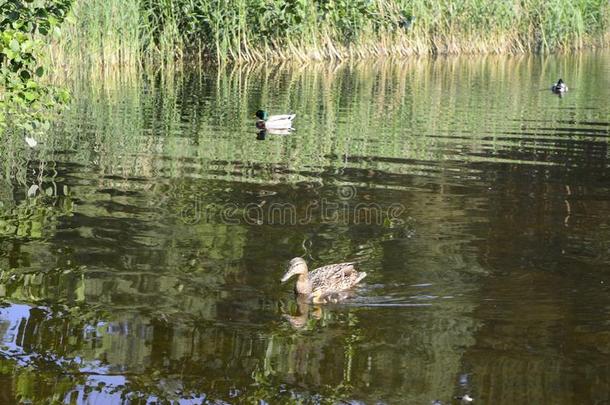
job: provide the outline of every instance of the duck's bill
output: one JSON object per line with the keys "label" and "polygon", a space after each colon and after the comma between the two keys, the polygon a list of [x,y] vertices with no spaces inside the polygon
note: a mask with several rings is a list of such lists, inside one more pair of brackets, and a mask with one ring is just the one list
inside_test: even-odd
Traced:
{"label": "duck's bill", "polygon": [[291,278],[293,274],[291,272],[287,272],[281,279],[282,284],[283,283],[290,279]]}

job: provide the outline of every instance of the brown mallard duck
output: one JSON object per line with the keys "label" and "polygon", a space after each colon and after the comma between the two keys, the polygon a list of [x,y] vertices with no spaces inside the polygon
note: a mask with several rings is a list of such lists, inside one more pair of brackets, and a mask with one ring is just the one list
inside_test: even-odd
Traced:
{"label": "brown mallard duck", "polygon": [[333,264],[321,267],[309,272],[307,264],[304,259],[298,257],[291,260],[287,271],[282,278],[280,282],[285,282],[295,275],[299,275],[295,287],[295,293],[300,296],[305,296],[317,303],[335,302],[346,297],[348,294],[339,294],[353,287],[364,278],[366,277],[366,273],[356,271],[352,262]]}

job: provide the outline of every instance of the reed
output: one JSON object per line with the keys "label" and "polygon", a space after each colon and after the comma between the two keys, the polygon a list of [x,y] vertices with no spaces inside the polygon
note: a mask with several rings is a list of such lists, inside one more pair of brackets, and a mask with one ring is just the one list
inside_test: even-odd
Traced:
{"label": "reed", "polygon": [[317,1],[295,0],[106,0],[75,0],[72,18],[64,25],[64,35],[52,44],[54,61],[76,61],[98,66],[127,65],[206,59],[221,62],[230,60],[253,61],[285,59],[313,60],[359,58],[432,54],[549,52],[605,45],[609,42],[610,3],[606,0],[463,0],[459,1],[405,0],[339,0]]}

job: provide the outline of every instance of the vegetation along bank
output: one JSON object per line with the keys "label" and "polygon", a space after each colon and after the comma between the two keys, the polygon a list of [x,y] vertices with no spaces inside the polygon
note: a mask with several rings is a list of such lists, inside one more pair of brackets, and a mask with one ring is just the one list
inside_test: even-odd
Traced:
{"label": "vegetation along bank", "polygon": [[316,60],[435,54],[548,52],[606,45],[609,41],[610,2],[604,0],[308,0],[74,0],[72,12],[62,27],[62,36],[53,40],[52,53],[53,61],[74,60],[92,65],[122,65],[182,61],[192,57],[222,62],[229,60],[258,61],[276,59]]}

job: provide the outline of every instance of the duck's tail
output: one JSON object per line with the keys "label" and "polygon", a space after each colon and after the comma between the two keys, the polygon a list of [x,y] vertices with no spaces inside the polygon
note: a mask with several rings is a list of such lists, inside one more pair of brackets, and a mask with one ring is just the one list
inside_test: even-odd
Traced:
{"label": "duck's tail", "polygon": [[358,283],[367,276],[367,273],[365,272],[360,272],[357,279],[354,284],[357,284]]}

